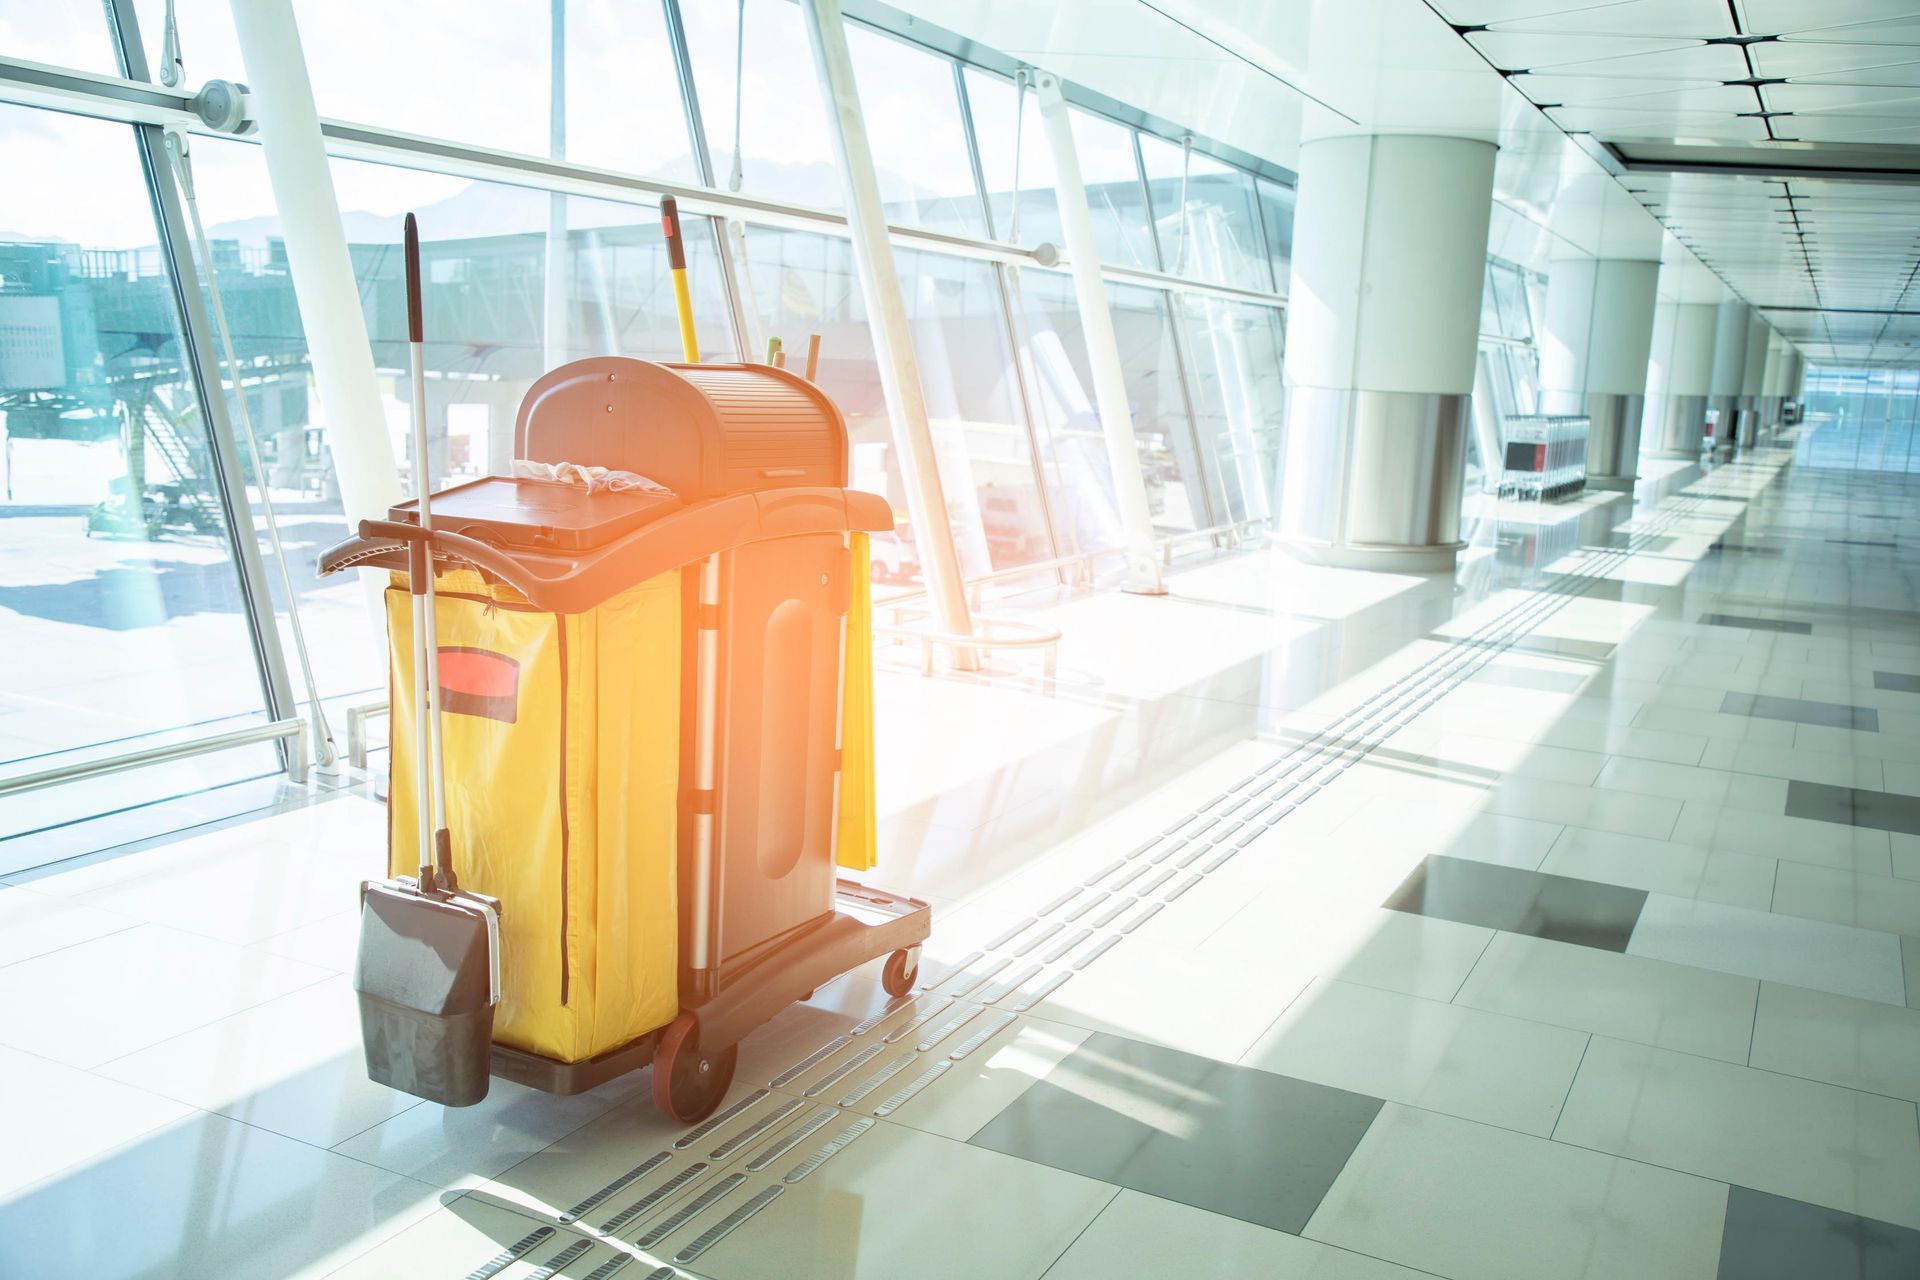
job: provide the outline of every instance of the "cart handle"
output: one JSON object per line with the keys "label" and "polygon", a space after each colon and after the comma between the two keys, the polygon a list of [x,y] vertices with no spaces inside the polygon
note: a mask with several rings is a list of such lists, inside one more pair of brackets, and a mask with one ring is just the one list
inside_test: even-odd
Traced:
{"label": "cart handle", "polygon": [[[417,524],[406,522],[364,519],[357,526],[358,537],[369,546],[351,553],[352,561],[389,550],[388,546],[370,545],[382,543],[408,547],[421,543],[449,558],[465,562],[488,573],[525,595],[540,591],[543,581],[510,556],[476,539],[439,528],[428,530]],[[348,567],[343,563],[332,567]]]}

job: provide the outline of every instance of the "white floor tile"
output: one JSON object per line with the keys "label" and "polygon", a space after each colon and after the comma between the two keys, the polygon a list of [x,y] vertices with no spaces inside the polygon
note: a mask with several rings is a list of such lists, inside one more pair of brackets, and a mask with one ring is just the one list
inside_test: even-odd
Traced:
{"label": "white floor tile", "polygon": [[1699,762],[1704,766],[1744,773],[1876,790],[1883,789],[1882,762],[1876,758],[1827,754],[1786,746],[1763,744],[1727,739],[1713,739]]}
{"label": "white floor tile", "polygon": [[[404,1277],[470,1273],[483,1269],[493,1258],[544,1226],[553,1232],[525,1255],[525,1261],[501,1271],[510,1280],[527,1275],[532,1267],[549,1262],[582,1236],[469,1194],[438,1209],[329,1274],[325,1280],[400,1280]],[[597,1245],[559,1274],[572,1280],[616,1256],[611,1246]],[[638,1271],[641,1263],[629,1264]]]}
{"label": "white floor tile", "polygon": [[1766,910],[1771,902],[1776,862],[1772,859],[1728,851],[1717,852],[1674,842],[1568,827],[1538,869],[1545,872],[1683,897]]}
{"label": "white floor tile", "polygon": [[272,1277],[276,1280],[318,1280],[438,1208],[438,1193],[429,1186],[333,1153],[216,1115],[200,1113],[136,1137],[114,1152],[37,1184],[11,1200],[0,1202],[0,1275],[26,1277],[85,1276],[90,1280],[147,1280],[151,1277]]}
{"label": "white floor tile", "polygon": [[1751,1066],[1856,1089],[1920,1102],[1920,1010],[1771,983],[1762,984],[1754,1035]]}
{"label": "white floor tile", "polygon": [[0,1042],[78,1066],[91,1067],[329,977],[324,970],[152,925],[142,925],[87,941],[0,969]]}
{"label": "white floor tile", "polygon": [[192,1114],[193,1108],[144,1089],[119,1084],[83,1070],[19,1051],[0,1047],[0,1130],[7,1138],[0,1146],[0,1203],[32,1183],[74,1166],[89,1164],[108,1151],[143,1134]]}
{"label": "white floor tile", "polygon": [[[978,1052],[957,1063],[934,1084],[888,1118],[891,1122],[963,1142],[970,1138],[1094,1033],[1078,1027],[1023,1018],[1017,1026],[996,1036],[986,1052]],[[956,1042],[971,1032],[958,1033]],[[903,1073],[898,1080],[911,1078]]]}
{"label": "white floor tile", "polygon": [[1457,1004],[1739,1063],[1747,1060],[1758,981],[1752,979],[1626,954],[1512,934],[1498,934],[1456,997]]}
{"label": "white floor tile", "polygon": [[1913,1103],[1659,1049],[1596,1037],[1579,1070],[1555,1134],[1556,1140],[1911,1227],[1920,1227],[1920,1132]]}
{"label": "white floor tile", "polygon": [[1316,1239],[1441,1275],[1488,1280],[1712,1280],[1716,1273],[1727,1193],[1724,1184],[1492,1127],[1387,1103],[1302,1234]]}
{"label": "white floor tile", "polygon": [[1342,982],[1321,980],[1308,987],[1241,1060],[1244,1065],[1541,1136],[1549,1135],[1587,1040],[1585,1033]]}
{"label": "white floor tile", "polygon": [[1609,760],[1599,775],[1596,786],[1687,801],[1700,801],[1768,813],[1784,813],[1787,788],[1785,780],[1702,767],[1677,765],[1623,757]]}
{"label": "white floor tile", "polygon": [[0,886],[0,967],[139,924],[136,918],[20,888]]}
{"label": "white floor tile", "polygon": [[1328,1245],[1131,1190],[1122,1190],[1047,1273],[1046,1280],[1104,1280],[1127,1275],[1179,1276],[1186,1280],[1242,1280],[1247,1277],[1284,1277],[1290,1280],[1414,1280],[1426,1274]]}
{"label": "white floor tile", "polygon": [[1888,832],[1864,828],[1688,801],[1668,838],[1677,843],[1781,859],[1800,861],[1883,875],[1890,872]]}
{"label": "white floor tile", "polygon": [[1901,879],[1920,880],[1920,836],[1904,833],[1890,833],[1891,865],[1893,874]]}
{"label": "white floor tile", "polygon": [[619,1078],[592,1091],[568,1097],[544,1093],[497,1078],[491,1081],[487,1099],[473,1106],[452,1109],[425,1101],[332,1147],[341,1155],[445,1189],[466,1189],[513,1166],[578,1127],[596,1120],[613,1106],[650,1087],[650,1075],[642,1071]]}
{"label": "white floor tile", "polygon": [[1491,812],[1659,839],[1667,839],[1681,810],[1681,800],[1525,778],[1506,779],[1490,791],[1484,806]]}
{"label": "white floor tile", "polygon": [[419,1103],[418,1099],[371,1082],[366,1075],[356,994],[346,977],[337,977],[298,990],[102,1065],[99,1073],[321,1147],[334,1145]]}
{"label": "white floor tile", "polygon": [[1746,976],[1899,1004],[1904,1003],[1899,942],[1896,935],[1650,893],[1628,946],[1629,953]]}
{"label": "white floor tile", "polygon": [[[1117,1193],[1112,1186],[1034,1163],[882,1122],[846,1147],[808,1178],[791,1186],[746,1228],[724,1239],[697,1262],[701,1272],[723,1280],[776,1276],[789,1280],[949,1280],[974,1280],[984,1276],[1037,1280]],[[678,1234],[664,1242],[675,1249],[686,1242]]]}
{"label": "white floor tile", "polygon": [[1078,974],[1031,1011],[1038,1018],[1156,1043],[1224,1061],[1237,1061],[1311,979],[1311,971],[1276,967],[1217,953],[1199,954],[1155,946],[1136,938],[1128,938]]}
{"label": "white floor tile", "polygon": [[1781,913],[1895,933],[1920,934],[1920,881],[1848,872],[1832,868],[1782,861],[1772,909]]}

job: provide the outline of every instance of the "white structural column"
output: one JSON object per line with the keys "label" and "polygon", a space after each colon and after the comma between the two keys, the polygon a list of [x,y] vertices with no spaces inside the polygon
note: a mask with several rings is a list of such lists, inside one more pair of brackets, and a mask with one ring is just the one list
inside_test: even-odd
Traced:
{"label": "white structural column", "polygon": [[1714,419],[1714,446],[1732,446],[1745,384],[1745,367],[1751,307],[1737,300],[1727,300],[1717,308],[1710,396],[1708,408]]}
{"label": "white structural column", "polygon": [[1460,507],[1489,228],[1495,148],[1486,141],[1422,135],[1325,137],[1302,144],[1286,336],[1287,424],[1279,529],[1285,546],[1302,558],[1345,566],[1405,571],[1450,571],[1459,550]]}
{"label": "white structural column", "polygon": [[1126,550],[1125,591],[1144,594],[1165,593],[1160,573],[1148,499],[1119,351],[1102,275],[1088,200],[1082,179],[1069,111],[1057,76],[1041,70],[1036,77],[1037,95],[1053,162],[1059,216],[1091,370],[1096,411],[1101,424]]}
{"label": "white structural column", "polygon": [[1736,443],[1741,447],[1751,447],[1756,441],[1763,405],[1769,344],[1773,330],[1757,309],[1752,309],[1749,316],[1743,364],[1741,396],[1736,426]]}
{"label": "white structural column", "polygon": [[[838,0],[803,0],[817,74],[830,96],[832,132],[845,192],[858,277],[871,326],[877,362],[923,576],[936,623],[944,633],[971,638],[972,629],[926,405],[869,143],[867,138]],[[978,669],[978,655],[970,648],[954,646],[952,660],[962,670]]]}
{"label": "white structural column", "polygon": [[1657,402],[1646,418],[1650,428],[1643,444],[1643,454],[1660,458],[1698,460],[1703,446],[1707,404],[1711,392],[1718,307],[1713,303],[1661,303],[1662,318],[1656,323],[1662,337],[1653,350],[1650,383],[1657,385]]}
{"label": "white structural column", "polygon": [[319,397],[325,412],[327,438],[349,528],[362,518],[382,518],[400,495],[397,470],[383,410],[370,344],[290,0],[233,0],[232,10],[281,229]]}
{"label": "white structural column", "polygon": [[1543,412],[1585,414],[1590,420],[1587,466],[1588,483],[1596,487],[1631,490],[1635,483],[1654,323],[1659,265],[1658,261],[1584,258],[1554,261],[1549,270],[1541,370]]}

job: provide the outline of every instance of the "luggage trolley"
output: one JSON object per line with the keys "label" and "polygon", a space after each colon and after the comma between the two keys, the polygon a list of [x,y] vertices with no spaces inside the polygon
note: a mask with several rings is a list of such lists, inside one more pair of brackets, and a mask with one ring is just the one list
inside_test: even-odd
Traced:
{"label": "luggage trolley", "polygon": [[[539,480],[489,478],[433,494],[431,542],[450,827],[463,887],[499,899],[503,989],[490,1051],[490,1073],[552,1093],[574,1094],[651,1063],[655,1103],[683,1124],[709,1115],[728,1089],[743,1036],[826,981],[881,955],[889,994],[911,991],[931,918],[928,904],[839,877],[837,864],[867,865],[873,837],[867,532],[894,527],[886,500],[848,488],[847,430],[836,406],[809,381],[762,365],[672,365],[604,356],[557,367],[530,387],[516,419],[516,455],[534,461],[579,463],[641,474],[662,489],[602,492]],[[414,829],[410,631],[405,582],[408,542],[422,539],[412,502],[322,555],[320,572],[386,567],[393,662],[388,862],[396,874],[420,863]]]}

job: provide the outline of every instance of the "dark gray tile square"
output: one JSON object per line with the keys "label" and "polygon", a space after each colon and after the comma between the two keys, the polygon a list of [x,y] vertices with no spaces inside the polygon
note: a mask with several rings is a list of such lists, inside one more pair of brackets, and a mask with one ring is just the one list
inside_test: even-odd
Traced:
{"label": "dark gray tile square", "polygon": [[1920,675],[1901,673],[1875,671],[1874,676],[1874,684],[1876,689],[1901,692],[1920,693]]}
{"label": "dark gray tile square", "polygon": [[1869,732],[1879,732],[1878,711],[1872,708],[1802,699],[1730,692],[1724,696],[1720,710],[1725,713]]}
{"label": "dark gray tile square", "polygon": [[1789,784],[1785,815],[1829,822],[1920,835],[1920,797],[1792,780]]}
{"label": "dark gray tile square", "polygon": [[1716,542],[1709,546],[1708,552],[1728,552],[1760,556],[1779,556],[1783,554],[1783,549],[1743,543]]}
{"label": "dark gray tile square", "polygon": [[972,1137],[974,1145],[1289,1233],[1300,1233],[1381,1108],[1382,1100],[1097,1032]]}
{"label": "dark gray tile square", "polygon": [[1806,635],[1812,634],[1812,627],[1810,623],[1731,614],[1709,613],[1702,616],[1699,620],[1702,624],[1758,630],[1767,630]]}
{"label": "dark gray tile square", "polygon": [[1837,544],[1893,549],[1897,544],[1891,541],[1839,538],[1827,538],[1827,542]]}
{"label": "dark gray tile square", "polygon": [[1811,1280],[1816,1277],[1843,1277],[1847,1280],[1909,1280],[1920,1275],[1920,1231],[1734,1185],[1730,1187],[1717,1280]]}
{"label": "dark gray tile square", "polygon": [[1586,880],[1441,855],[1427,857],[1383,905],[1390,909],[1614,951],[1625,951],[1648,895],[1645,891]]}

